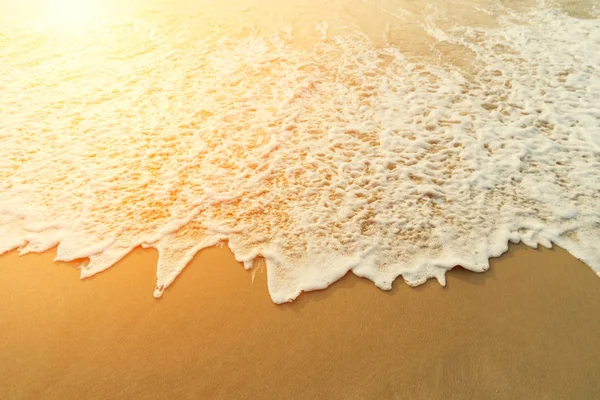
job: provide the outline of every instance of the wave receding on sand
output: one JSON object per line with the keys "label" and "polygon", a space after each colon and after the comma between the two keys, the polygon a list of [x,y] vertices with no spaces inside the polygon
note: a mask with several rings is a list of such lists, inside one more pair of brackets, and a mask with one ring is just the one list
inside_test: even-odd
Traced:
{"label": "wave receding on sand", "polygon": [[103,32],[66,45],[60,38],[17,30],[1,32],[0,93],[0,254],[18,248],[20,253],[39,252],[58,246],[56,260],[90,259],[81,266],[82,278],[108,269],[137,246],[157,248],[159,255],[155,296],[160,296],[200,249],[226,242],[247,269],[261,256],[266,262],[270,295],[276,304],[292,300],[304,291],[324,288],[350,271],[388,290],[399,275],[412,287],[434,277],[444,286],[446,271],[458,265],[475,272],[487,271],[489,258],[503,255],[510,241],[549,247],[555,243],[600,272],[600,23],[595,13],[583,20],[555,7],[541,5],[518,13],[497,5],[486,12],[498,14],[494,26],[451,25],[439,10],[429,10],[421,25],[441,57],[418,57],[390,41],[381,43],[359,31],[328,36],[328,24],[317,25],[321,38],[307,46],[297,45],[291,29],[266,34],[256,33],[194,35],[193,28],[131,21],[94,28]]}

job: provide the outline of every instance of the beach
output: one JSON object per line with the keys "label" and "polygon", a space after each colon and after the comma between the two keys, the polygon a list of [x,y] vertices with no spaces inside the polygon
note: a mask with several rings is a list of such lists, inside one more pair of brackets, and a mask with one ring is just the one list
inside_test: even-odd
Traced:
{"label": "beach", "polygon": [[600,282],[594,272],[559,248],[536,250],[520,245],[493,261],[489,272],[479,274],[456,268],[449,273],[445,288],[432,281],[413,289],[398,280],[390,292],[380,291],[368,281],[349,274],[326,290],[304,293],[292,304],[274,305],[267,292],[265,272],[246,272],[225,247],[202,250],[161,299],[153,299],[155,251],[136,249],[108,272],[80,281],[74,264],[52,263],[53,252],[19,257],[13,252],[0,257],[0,280],[5,283],[0,295],[0,399],[122,398],[151,399],[165,398],[246,399],[314,398],[353,399],[595,399],[600,395],[598,333],[600,329]]}
{"label": "beach", "polygon": [[433,278],[444,286],[446,271],[458,265],[475,273],[488,270],[488,259],[505,253],[509,242],[548,247],[555,243],[600,273],[600,213],[596,196],[600,191],[600,56],[600,12],[592,1],[580,4],[579,13],[558,3],[507,4],[482,0],[456,7],[444,1],[420,6],[405,0],[371,1],[296,2],[273,8],[260,0],[200,3],[186,0],[118,3],[87,0],[75,7],[72,0],[31,0],[41,4],[37,12],[12,0],[0,26],[0,122],[0,254],[16,249],[22,254],[56,249],[56,261],[82,260],[81,277],[88,277],[108,269],[137,246],[158,249],[155,297],[160,297],[198,251],[225,242],[248,270],[260,256],[267,262],[269,292],[274,303],[288,303],[304,291],[323,289],[350,272],[388,290],[399,276],[413,287]]}
{"label": "beach", "polygon": [[600,335],[600,12],[598,1],[535,1],[293,0],[275,3],[263,0],[26,0],[8,0],[0,4],[0,283],[0,399],[289,399],[600,399]]}

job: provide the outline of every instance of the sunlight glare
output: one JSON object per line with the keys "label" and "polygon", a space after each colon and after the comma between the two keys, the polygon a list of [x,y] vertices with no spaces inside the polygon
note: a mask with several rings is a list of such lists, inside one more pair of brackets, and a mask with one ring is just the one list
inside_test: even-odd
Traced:
{"label": "sunlight glare", "polygon": [[74,26],[83,24],[94,18],[99,12],[99,4],[100,0],[47,0],[47,13],[45,16],[49,23],[53,24]]}

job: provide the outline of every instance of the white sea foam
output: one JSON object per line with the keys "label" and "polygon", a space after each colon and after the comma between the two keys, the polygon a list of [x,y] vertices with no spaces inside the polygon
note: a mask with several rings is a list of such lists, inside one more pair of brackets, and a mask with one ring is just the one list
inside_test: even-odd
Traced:
{"label": "white sea foam", "polygon": [[[495,16],[492,24],[458,23],[438,9],[430,9],[417,25],[430,35],[416,52],[389,29],[384,43],[350,25],[318,21],[311,41],[297,41],[292,28],[274,32],[203,30],[200,36],[197,19],[165,25],[141,19],[91,27],[75,40],[60,29],[35,32],[25,26],[0,29],[0,253],[16,249],[23,253],[44,251],[57,245],[57,260],[89,259],[80,270],[83,278],[109,268],[138,245],[159,249],[156,296],[160,296],[199,250],[227,240],[238,261],[250,269],[258,256],[266,259],[270,294],[276,303],[292,300],[303,291],[324,288],[350,271],[388,290],[399,275],[412,286],[434,277],[444,285],[446,272],[458,264],[473,271],[486,271],[489,258],[505,253],[509,241],[550,247],[554,242],[600,272],[600,23],[591,6],[588,19],[575,18],[555,7],[541,5],[518,13],[489,3],[484,12]],[[417,14],[388,7],[385,15],[393,19]]]}

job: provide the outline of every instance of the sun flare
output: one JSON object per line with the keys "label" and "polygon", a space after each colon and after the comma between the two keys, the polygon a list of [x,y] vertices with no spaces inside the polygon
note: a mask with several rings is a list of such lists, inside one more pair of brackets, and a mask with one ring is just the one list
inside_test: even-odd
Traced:
{"label": "sun flare", "polygon": [[46,0],[46,11],[44,18],[51,24],[71,26],[84,24],[88,22],[98,15],[100,11],[100,0]]}

